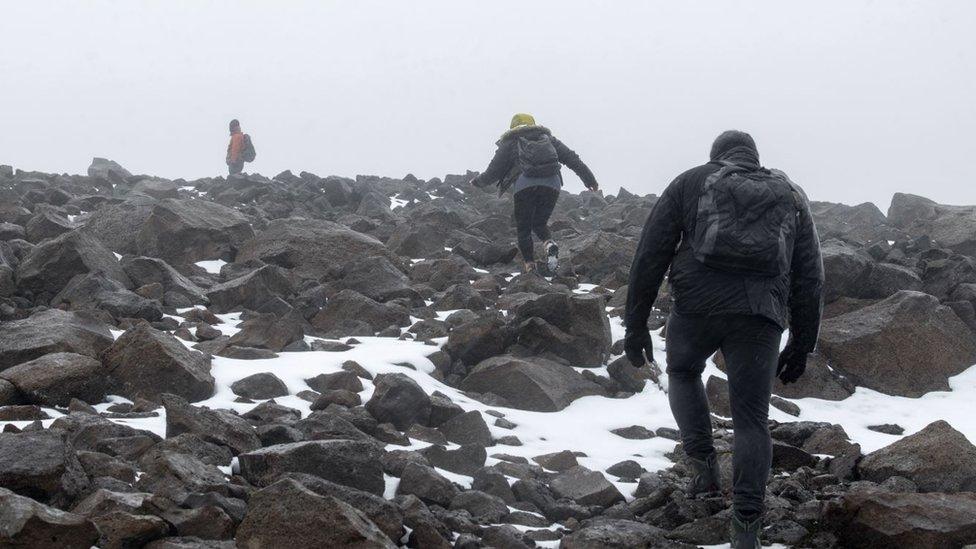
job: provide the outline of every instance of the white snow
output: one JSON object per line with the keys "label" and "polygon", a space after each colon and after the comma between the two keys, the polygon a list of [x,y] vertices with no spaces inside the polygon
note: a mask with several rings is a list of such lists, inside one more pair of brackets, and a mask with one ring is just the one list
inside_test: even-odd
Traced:
{"label": "white snow", "polygon": [[113,254],[117,260],[121,260],[123,256],[121,254],[114,252],[113,253]]}
{"label": "white snow", "polygon": [[209,273],[215,274],[219,274],[222,266],[226,265],[226,261],[219,259],[209,260],[200,261],[194,264],[202,268]]}
{"label": "white snow", "polygon": [[408,200],[404,200],[394,196],[395,197],[390,197],[390,209],[393,210],[406,206],[409,202]]}

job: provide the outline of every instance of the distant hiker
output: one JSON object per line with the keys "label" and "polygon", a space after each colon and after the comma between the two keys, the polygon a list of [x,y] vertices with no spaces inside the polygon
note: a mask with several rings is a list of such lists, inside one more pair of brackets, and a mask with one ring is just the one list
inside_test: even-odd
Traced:
{"label": "distant hiker", "polygon": [[[694,494],[719,490],[719,474],[706,395],[701,378],[706,360],[720,349],[725,360],[734,428],[732,547],[758,549],[765,489],[771,465],[771,441],[767,425],[771,383],[776,374],[784,384],[796,381],[804,371],[808,354],[814,350],[820,326],[824,275],[818,237],[804,192],[781,171],[762,169],[754,140],[747,133],[727,130],[713,142],[709,162],[679,175],[665,190],[647,219],[631,270],[627,297],[625,353],[636,368],[654,360],[647,321],[667,268],[675,303],[666,326],[666,343],[669,403],[680,430],[684,450],[695,470],[690,492]],[[791,337],[783,352],[779,353],[781,334],[789,324]]]}
{"label": "distant hiker", "polygon": [[242,133],[239,121],[235,119],[230,122],[229,128],[231,137],[227,149],[226,162],[228,169],[230,175],[240,174],[243,169],[244,162],[252,162],[257,156],[249,135]]}
{"label": "distant hiker", "polygon": [[517,230],[518,244],[526,272],[534,272],[535,266],[532,232],[543,241],[549,270],[553,273],[557,269],[558,247],[552,238],[547,224],[557,201],[563,184],[560,164],[564,164],[574,171],[592,192],[600,188],[593,174],[576,153],[559,140],[546,128],[537,124],[531,115],[520,113],[513,116],[510,127],[497,142],[497,151],[485,171],[470,182],[479,188],[497,183],[500,195],[514,184],[514,216]]}

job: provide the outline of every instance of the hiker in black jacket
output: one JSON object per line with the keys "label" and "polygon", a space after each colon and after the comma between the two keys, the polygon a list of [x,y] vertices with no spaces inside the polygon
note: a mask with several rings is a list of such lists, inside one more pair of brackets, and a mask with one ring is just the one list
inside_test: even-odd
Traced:
{"label": "hiker in black jacket", "polygon": [[[695,472],[690,491],[694,494],[719,490],[719,475],[706,396],[701,377],[707,358],[721,349],[726,366],[734,431],[732,547],[758,548],[765,488],[771,465],[771,443],[767,423],[772,380],[775,374],[784,384],[796,381],[805,369],[807,356],[816,346],[822,309],[823,270],[818,237],[804,193],[781,172],[762,169],[755,143],[747,133],[730,131],[722,133],[711,146],[710,162],[681,174],[667,187],[646,221],[630,274],[625,321],[625,353],[636,368],[654,360],[647,320],[668,267],[674,306],[667,323],[666,340],[669,403],[680,430],[682,443]],[[784,350],[779,353],[782,331],[789,325],[791,336]]]}
{"label": "hiker in black jacket", "polygon": [[484,172],[470,181],[474,186],[482,187],[497,183],[500,195],[514,184],[514,216],[517,230],[518,244],[524,263],[526,272],[534,272],[535,266],[532,233],[543,241],[549,272],[554,273],[557,267],[558,247],[552,239],[548,226],[548,221],[557,202],[562,184],[560,164],[565,164],[577,174],[589,190],[596,191],[599,187],[592,173],[575,152],[551,134],[550,130],[537,124],[531,115],[520,113],[513,116],[509,130],[499,139],[494,157]]}

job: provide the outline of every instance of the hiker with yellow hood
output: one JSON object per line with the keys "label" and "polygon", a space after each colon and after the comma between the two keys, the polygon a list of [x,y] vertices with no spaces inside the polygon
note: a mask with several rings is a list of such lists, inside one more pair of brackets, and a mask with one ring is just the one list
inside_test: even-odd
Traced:
{"label": "hiker with yellow hood", "polygon": [[564,164],[577,174],[589,190],[597,191],[599,187],[594,175],[575,152],[553,136],[549,129],[537,124],[530,114],[518,113],[513,116],[509,129],[498,140],[495,154],[486,170],[471,181],[473,185],[480,187],[497,184],[500,196],[510,187],[514,186],[514,213],[519,247],[524,263],[526,272],[534,272],[536,268],[533,245],[532,232],[543,241],[549,272],[554,274],[557,267],[558,248],[549,231],[548,222],[559,196],[562,185],[561,164]]}

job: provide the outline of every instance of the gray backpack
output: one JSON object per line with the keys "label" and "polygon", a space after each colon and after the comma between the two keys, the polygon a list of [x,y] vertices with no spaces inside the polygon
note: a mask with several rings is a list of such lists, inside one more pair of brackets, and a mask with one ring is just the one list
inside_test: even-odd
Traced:
{"label": "gray backpack", "polygon": [[763,169],[751,171],[731,163],[723,162],[723,167],[706,177],[699,197],[696,222],[691,244],[696,259],[706,265],[721,270],[745,274],[774,277],[787,273],[790,267],[798,216],[802,210],[803,198],[799,191],[782,171]]}
{"label": "gray backpack", "polygon": [[560,172],[560,166],[557,152],[550,135],[541,132],[537,135],[521,135],[517,137],[518,165],[522,174],[528,177],[550,177]]}

